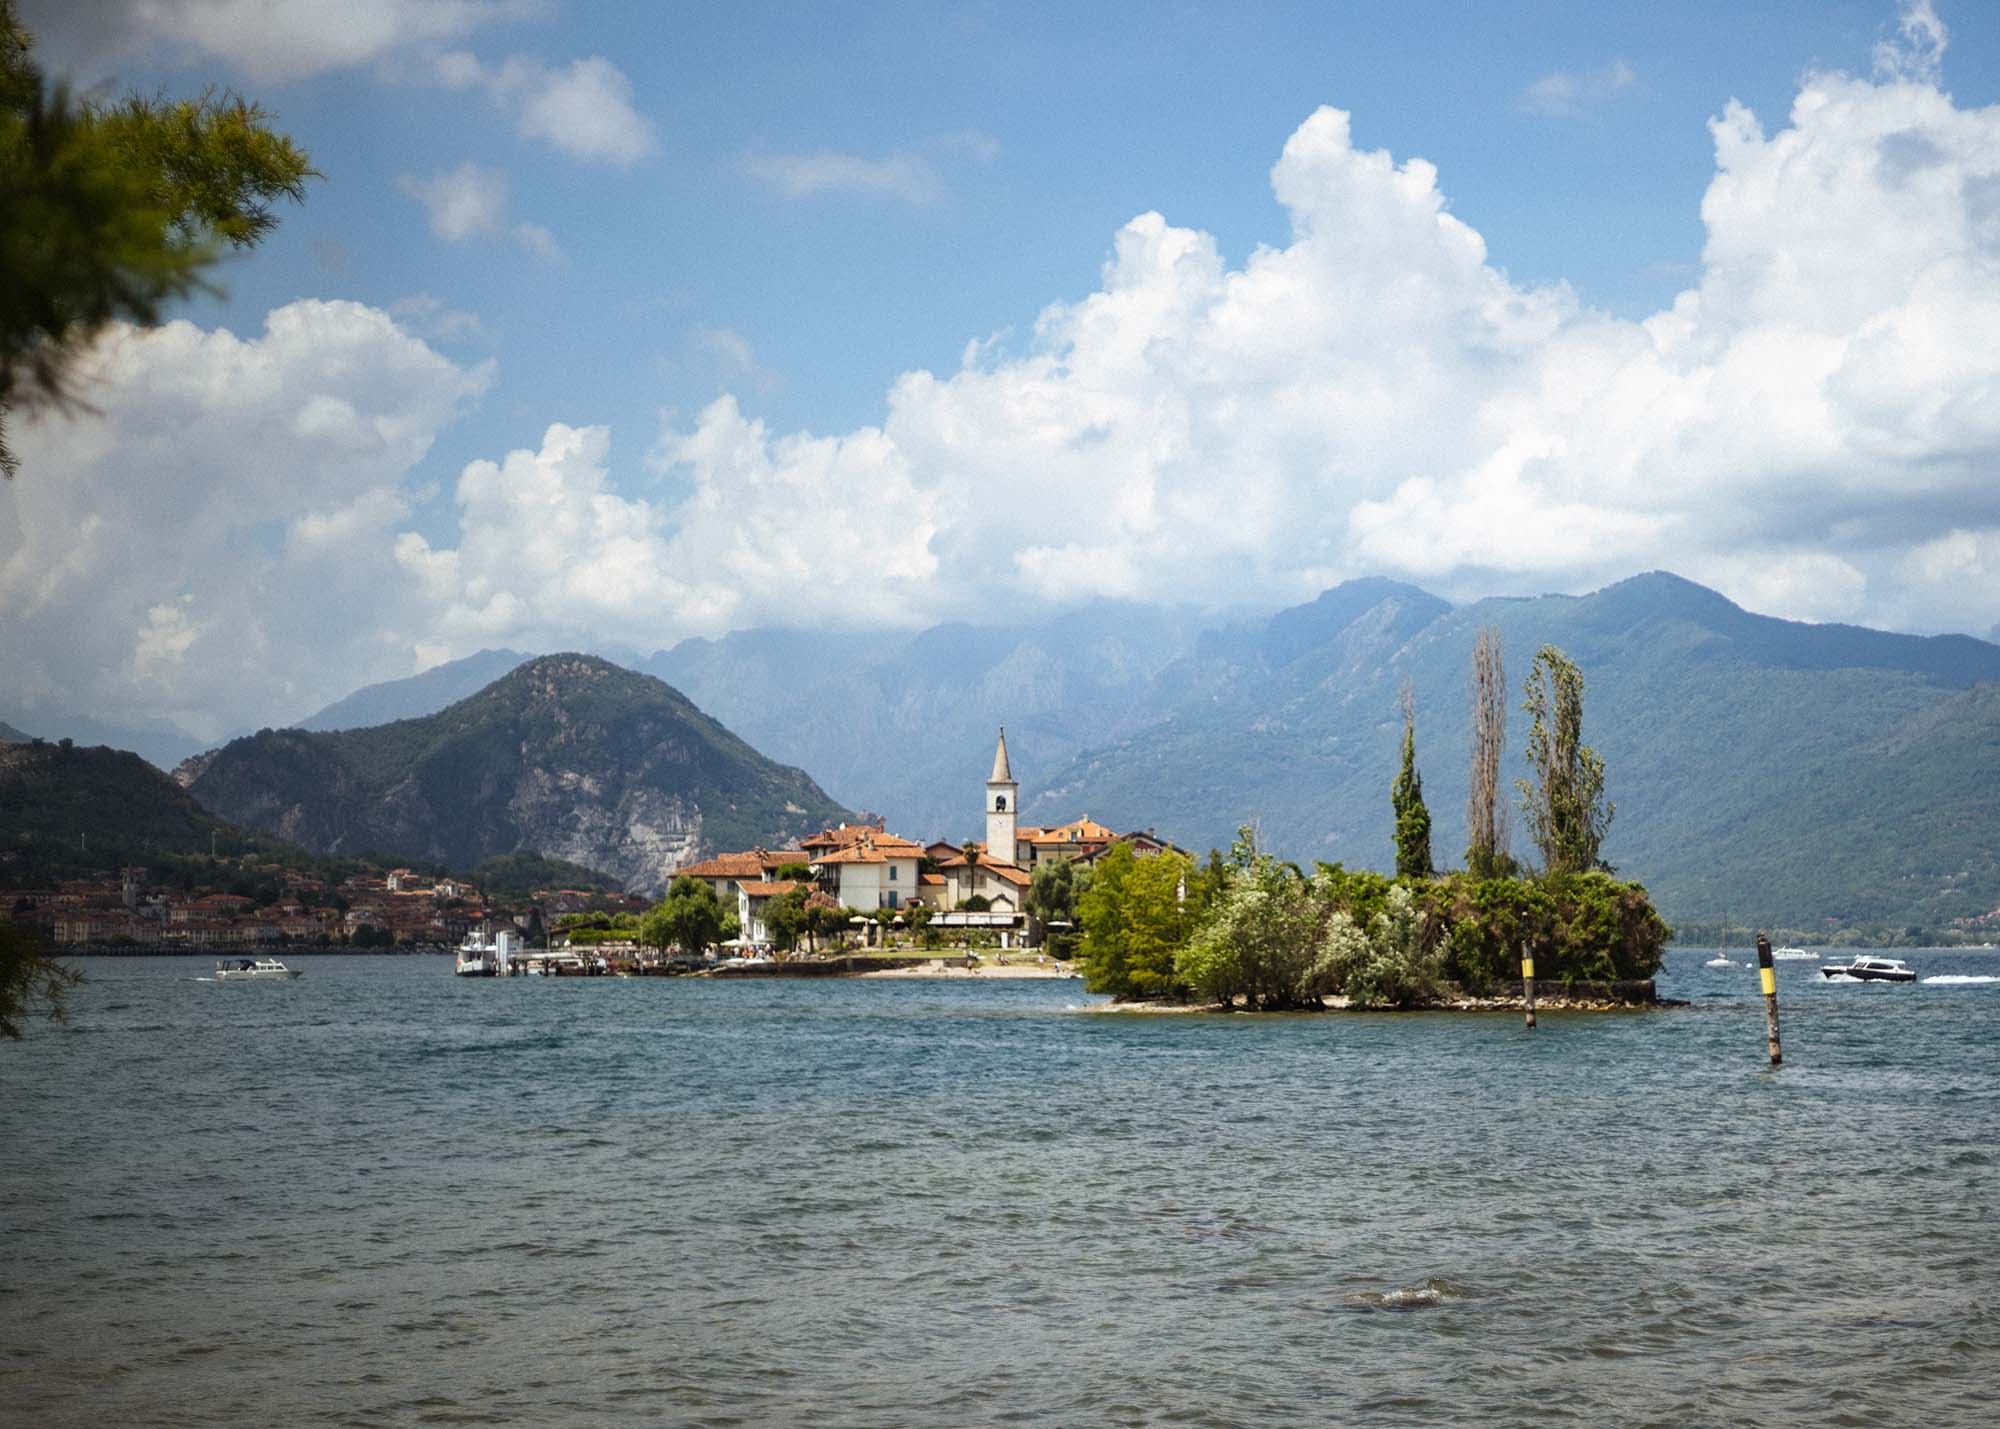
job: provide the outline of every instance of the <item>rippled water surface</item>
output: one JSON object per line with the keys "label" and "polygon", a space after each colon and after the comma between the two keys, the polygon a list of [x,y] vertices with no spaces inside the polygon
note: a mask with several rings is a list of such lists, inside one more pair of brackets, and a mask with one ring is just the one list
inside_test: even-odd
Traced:
{"label": "rippled water surface", "polygon": [[2000,1092],[1994,1070],[2000,952],[1908,952],[1926,982],[1910,988],[1822,982],[1811,960],[1780,963],[1786,1066],[1767,1070],[1755,970],[1741,952],[1671,952],[1661,991],[1693,1005],[1647,1014],[1545,1015],[1532,1035],[1511,1015],[1231,1017],[1093,1014],[1075,982],[455,981],[447,959],[308,957],[290,985],[216,985],[194,959],[89,960],[71,1023],[0,1048],[0,1422],[15,1424],[797,1423],[838,1425],[1480,1423],[1990,1424],[2000,1355]]}

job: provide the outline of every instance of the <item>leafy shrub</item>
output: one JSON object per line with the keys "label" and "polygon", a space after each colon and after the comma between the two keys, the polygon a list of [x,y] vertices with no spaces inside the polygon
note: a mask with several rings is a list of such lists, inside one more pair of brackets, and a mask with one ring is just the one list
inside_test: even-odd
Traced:
{"label": "leafy shrub", "polygon": [[1444,976],[1438,952],[1431,942],[1428,916],[1407,884],[1397,884],[1388,891],[1384,909],[1372,917],[1365,932],[1349,913],[1337,910],[1329,919],[1310,977],[1321,996],[1343,992],[1355,1006],[1408,1008],[1437,997]]}

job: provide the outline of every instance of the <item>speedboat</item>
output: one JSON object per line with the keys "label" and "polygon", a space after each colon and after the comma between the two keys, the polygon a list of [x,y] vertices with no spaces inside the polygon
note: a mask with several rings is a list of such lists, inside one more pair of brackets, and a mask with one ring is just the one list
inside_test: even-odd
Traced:
{"label": "speedboat", "polygon": [[1918,975],[1901,960],[1861,955],[1856,957],[1848,964],[1826,964],[1820,968],[1823,977],[1828,979],[1843,978],[1852,980],[1915,983]]}
{"label": "speedboat", "polygon": [[215,971],[217,980],[286,980],[302,976],[302,971],[291,970],[279,960],[268,958],[230,958],[217,961]]}

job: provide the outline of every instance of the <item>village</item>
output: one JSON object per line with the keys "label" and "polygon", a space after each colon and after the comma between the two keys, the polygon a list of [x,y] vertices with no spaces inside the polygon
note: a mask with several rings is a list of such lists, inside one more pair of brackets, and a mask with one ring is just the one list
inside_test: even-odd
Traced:
{"label": "village", "polygon": [[[538,889],[525,899],[494,899],[468,881],[398,868],[331,879],[268,859],[245,858],[229,866],[227,888],[173,886],[140,867],[6,894],[13,922],[35,928],[55,946],[104,952],[266,952],[278,947],[418,951],[450,949],[472,936],[508,929],[526,946],[598,945],[597,953],[638,952],[629,937],[590,937],[591,923],[629,926],[651,906],[643,896],[570,888]],[[889,831],[881,819],[829,827],[791,847],[718,853],[673,871],[707,885],[731,919],[724,950],[760,954],[787,948],[793,940],[772,914],[787,897],[839,922],[833,941],[877,947],[898,939],[1011,949],[1041,945],[1047,931],[1028,897],[1037,870],[1064,863],[1087,869],[1118,845],[1146,858],[1174,847],[1151,830],[1118,832],[1085,816],[1048,828],[1018,824],[1019,785],[1013,776],[1003,728],[984,789],[984,840],[918,842]]]}
{"label": "village", "polygon": [[770,952],[788,942],[785,929],[775,925],[771,913],[787,896],[803,889],[805,907],[847,911],[864,946],[881,946],[902,931],[922,929],[932,942],[940,935],[962,945],[989,944],[1003,950],[1039,944],[1046,932],[1028,897],[1037,870],[1063,863],[1089,869],[1114,846],[1128,846],[1135,857],[1153,856],[1174,847],[1150,829],[1120,833],[1085,816],[1065,824],[1045,827],[1018,824],[1019,785],[1012,774],[1004,728],[999,733],[984,798],[985,839],[956,844],[942,839],[923,844],[889,832],[881,820],[826,829],[792,849],[755,849],[712,856],[679,871],[709,885],[724,908],[735,912],[736,945],[753,952]]}
{"label": "village", "polygon": [[172,888],[150,881],[147,867],[125,867],[116,876],[65,880],[51,888],[6,893],[14,923],[38,929],[53,945],[97,951],[172,952],[237,951],[301,945],[417,950],[450,947],[482,927],[502,921],[528,934],[561,917],[610,904],[626,910],[644,909],[647,900],[572,889],[546,890],[521,907],[491,901],[470,883],[400,868],[377,874],[357,873],[334,882],[279,864],[245,859],[233,872],[232,886],[256,885],[257,894]]}

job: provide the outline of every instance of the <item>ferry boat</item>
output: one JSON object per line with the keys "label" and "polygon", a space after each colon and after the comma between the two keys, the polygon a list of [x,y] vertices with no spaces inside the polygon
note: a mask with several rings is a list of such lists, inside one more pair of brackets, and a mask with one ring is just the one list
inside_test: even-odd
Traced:
{"label": "ferry boat", "polygon": [[1854,980],[1914,983],[1918,975],[1901,960],[1858,955],[1848,964],[1826,964],[1820,968],[1823,977],[1829,979],[1842,978]]}
{"label": "ferry boat", "polygon": [[469,933],[457,951],[455,974],[462,977],[490,977],[507,975],[514,935],[511,931],[502,931],[488,939],[480,929]]}
{"label": "ferry boat", "polygon": [[216,961],[215,975],[218,980],[286,980],[302,976],[302,971],[291,970],[279,960],[268,958],[230,958]]}

